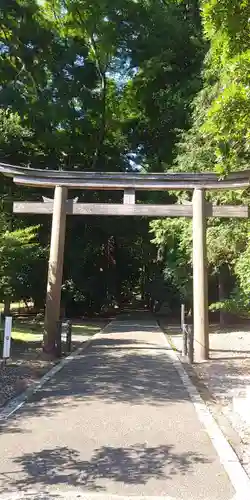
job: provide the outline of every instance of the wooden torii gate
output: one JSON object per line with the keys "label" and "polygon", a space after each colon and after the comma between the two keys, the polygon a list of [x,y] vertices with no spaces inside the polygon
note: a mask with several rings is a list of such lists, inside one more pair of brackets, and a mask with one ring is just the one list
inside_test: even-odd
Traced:
{"label": "wooden torii gate", "polygon": [[[194,334],[194,361],[203,361],[209,358],[208,293],[206,243],[206,217],[231,217],[246,218],[250,216],[248,206],[213,205],[206,202],[205,197],[206,190],[246,189],[250,184],[250,171],[233,173],[222,179],[212,173],[171,173],[167,174],[113,173],[96,173],[73,171],[61,171],[32,169],[0,163],[0,172],[7,176],[12,177],[14,182],[20,185],[54,189],[54,199],[43,198],[43,202],[14,202],[13,207],[14,213],[38,214],[52,214],[52,223],[45,316],[46,348],[52,351],[55,344],[56,329],[60,314],[61,291],[63,268],[64,249],[66,222],[66,215],[88,215],[170,217],[191,217],[193,221],[193,312]],[[140,190],[144,191],[189,190],[193,191],[192,204],[168,205],[137,204],[135,193]],[[79,203],[77,199],[73,200],[68,199],[68,189],[97,190],[119,190],[124,192],[123,204]]]}

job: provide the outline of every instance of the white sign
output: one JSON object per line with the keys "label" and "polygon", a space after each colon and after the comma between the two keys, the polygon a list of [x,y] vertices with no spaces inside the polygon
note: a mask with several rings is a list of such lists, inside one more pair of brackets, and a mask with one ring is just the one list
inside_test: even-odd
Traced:
{"label": "white sign", "polygon": [[63,322],[61,326],[62,326],[61,331],[61,338],[63,342],[66,342],[67,338],[67,322]]}
{"label": "white sign", "polygon": [[3,358],[9,358],[10,356],[11,339],[12,321],[12,317],[5,317],[4,339],[3,352]]}

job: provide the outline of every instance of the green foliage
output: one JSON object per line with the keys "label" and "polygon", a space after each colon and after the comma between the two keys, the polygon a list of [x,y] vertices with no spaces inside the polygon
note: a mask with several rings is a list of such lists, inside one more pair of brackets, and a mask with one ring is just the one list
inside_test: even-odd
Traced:
{"label": "green foliage", "polygon": [[217,56],[219,61],[224,65],[224,60],[239,53],[249,49],[250,39],[249,25],[250,7],[248,0],[202,0],[202,14],[204,25],[204,33],[211,42],[212,52]]}
{"label": "green foliage", "polygon": [[0,109],[0,152],[1,160],[6,162],[10,162],[13,155],[15,151],[18,151],[25,147],[27,143],[32,136],[32,132],[26,127],[22,123],[20,116],[17,112],[12,112],[10,108],[5,109]]}
{"label": "green foliage", "polygon": [[[3,302],[7,297],[13,300],[22,298],[25,294],[25,289],[23,286],[23,274],[25,274],[25,267],[36,260],[37,256],[37,251],[38,245],[36,240],[38,227],[36,226],[12,231],[6,231],[0,234],[0,298]],[[19,293],[21,287],[23,290],[23,295]]]}
{"label": "green foliage", "polygon": [[[171,158],[176,135],[176,128],[186,127],[188,113],[187,106],[200,84],[199,71],[204,51],[204,45],[201,38],[199,11],[195,1],[184,3],[175,1],[165,2],[120,0],[114,4],[106,1],[96,2],[92,0],[56,0],[39,3],[34,0],[23,2],[17,1],[4,2],[1,10],[2,58],[0,72],[2,82],[1,103],[3,107],[9,106],[21,116],[24,125],[34,132],[29,162],[41,167],[45,165],[72,168],[76,165],[89,170],[117,170],[131,167],[128,159],[131,154],[136,155],[136,160],[147,164],[150,160],[151,168],[161,168],[161,162]],[[12,155],[14,163],[26,155],[22,147]]]}
{"label": "green foliage", "polygon": [[249,86],[250,78],[250,49],[244,53],[239,54],[227,62],[220,73],[220,80],[217,94],[207,111],[206,119],[203,125],[203,130],[214,144],[216,168],[219,172],[248,168],[250,157],[250,90]]}
{"label": "green foliage", "polygon": [[[204,52],[204,45],[201,36],[198,10],[195,6],[195,2],[191,2],[189,10],[186,10],[186,5],[176,2],[155,2],[154,10],[151,6],[150,23],[143,32],[138,33],[138,37],[131,44],[131,56],[137,70],[134,78],[130,79],[125,87],[125,96],[132,111],[128,116],[127,121],[131,149],[139,155],[140,164],[144,165],[147,171],[163,171],[165,163],[172,163],[174,148],[178,129],[187,127],[189,114],[188,105],[201,84],[199,72]],[[145,16],[149,16],[148,11]]]}
{"label": "green foliage", "polygon": [[246,245],[246,241],[249,229],[249,222],[240,222],[234,219],[228,219],[223,221],[214,219],[212,223],[207,230],[207,237],[208,259],[209,264],[211,265],[214,272],[218,272],[221,266],[226,263],[233,269],[238,258],[244,250]]}
{"label": "green foliage", "polygon": [[250,261],[250,242],[248,237],[248,244],[246,250],[242,253],[241,254],[237,262],[235,270],[236,270],[236,274],[239,280],[239,283],[241,288],[248,297],[250,297],[250,265],[249,267]]}
{"label": "green foliage", "polygon": [[[200,2],[203,30],[197,1],[119,0],[115,3],[107,0],[57,0],[38,2],[34,0],[3,0],[1,6],[0,48],[1,52],[0,70],[1,82],[0,105],[0,160],[43,168],[114,171],[124,171],[138,167],[145,171],[162,171],[172,169],[179,171],[215,171],[222,175],[226,172],[248,167],[250,153],[250,109],[249,80],[250,70],[249,19],[249,2],[233,0],[204,0]],[[151,245],[147,222],[143,220],[126,222],[109,218],[101,222],[85,219],[68,222],[64,282],[64,296],[77,301],[95,302],[96,310],[111,296],[118,298],[127,287],[135,288],[140,280],[143,264],[150,270],[156,251]],[[46,276],[45,255],[49,240],[49,225],[42,217],[36,219],[40,225],[36,247],[33,239],[11,230],[33,224],[27,216],[17,222],[4,205],[0,219],[1,231],[0,289],[2,296],[27,294],[40,300],[43,295]],[[152,222],[151,229],[158,252],[158,267],[164,270],[165,280],[179,290],[182,297],[191,298],[191,223],[185,219]],[[225,262],[238,281],[238,289],[243,290],[240,275],[240,259],[247,250],[248,223],[243,222],[212,220],[207,230],[209,268],[212,273],[218,273]],[[8,180],[1,184],[2,201],[26,197],[38,200],[42,191],[31,189],[25,192],[12,187]],[[243,192],[209,193],[208,200],[218,203],[250,203],[248,190]],[[180,202],[184,197],[190,201],[190,194],[178,193],[141,195],[143,200]],[[74,193],[85,201],[120,201],[119,193],[81,193]],[[42,277],[38,287],[34,276],[34,264]]]}
{"label": "green foliage", "polygon": [[1,144],[8,144],[13,143],[13,139],[29,137],[31,133],[21,125],[21,121],[20,116],[16,113],[11,112],[9,109],[0,109],[0,138]]}
{"label": "green foliage", "polygon": [[190,223],[187,219],[177,218],[179,219],[168,219],[153,221],[150,225],[150,231],[154,234],[154,238],[152,241],[159,249],[159,256],[163,263],[164,273],[165,279],[171,281],[179,291],[181,298],[190,303],[192,295],[191,268],[192,270],[192,255],[191,251],[192,247],[192,227]]}
{"label": "green foliage", "polygon": [[[192,113],[190,130],[179,132],[179,142],[176,149],[176,157],[173,163],[173,171],[186,171],[195,172],[214,171],[223,176],[227,172],[249,168],[250,150],[250,34],[249,26],[250,6],[249,1],[226,0],[202,0],[201,7],[204,35],[211,44],[204,62],[203,87],[194,98],[191,108]],[[230,298],[212,305],[212,310],[221,309],[241,312],[249,309],[248,271],[249,259],[248,243],[249,223],[241,220],[227,220],[211,219],[208,224],[207,237],[209,272],[221,276],[221,270],[226,263],[236,284],[234,291]],[[174,252],[174,260],[171,254],[172,241],[168,239],[176,223],[167,220],[154,222],[152,227],[156,237],[154,241],[159,248],[165,247],[165,266],[173,265],[174,269],[179,273],[179,256],[180,246],[186,250],[182,256],[191,282],[190,256],[190,238],[186,232],[186,222],[177,222],[175,239],[179,240]],[[207,194],[208,200],[218,204],[233,203],[250,203],[248,190],[242,191],[237,190],[229,192],[211,192]],[[175,200],[180,202],[183,198],[191,200],[188,194],[173,193]]]}
{"label": "green foliage", "polygon": [[250,12],[249,2],[243,2],[224,0],[208,0],[202,2],[202,11],[204,31],[211,44],[206,58],[204,72],[204,87],[198,96],[194,99],[193,126],[189,132],[182,135],[177,162],[181,168],[185,168],[185,162],[189,170],[215,170],[219,173],[240,169],[248,168],[250,156],[250,138],[249,134],[250,126],[250,93],[249,89],[250,75],[250,43],[249,18]]}
{"label": "green foliage", "polygon": [[[196,0],[186,2],[172,0],[165,2],[119,0],[115,3],[107,0],[54,0],[50,1],[22,0],[3,0],[1,4],[0,48],[1,52],[0,71],[1,82],[0,105],[0,128],[2,132],[0,143],[0,160],[42,168],[114,171],[124,171],[140,166],[147,170],[163,170],[165,162],[171,162],[178,129],[187,128],[189,113],[188,106],[201,83],[200,71],[205,45],[202,39],[200,17]],[[150,269],[156,250],[151,246],[147,220],[132,220],[124,221],[108,218],[101,222],[79,218],[75,222],[68,219],[64,276],[64,297],[95,302],[97,310],[110,296],[120,297],[126,288],[136,289],[141,279],[143,266]],[[32,255],[26,260],[26,255],[35,252],[27,249],[16,262],[23,260],[22,279],[17,282],[14,262],[8,257],[9,266],[4,275],[12,276],[9,287],[13,292],[21,282],[22,292],[40,300],[44,292],[44,282],[46,278],[46,262],[41,248],[36,265],[40,278],[39,285],[34,278]],[[18,190],[5,180],[0,187],[5,200],[10,204],[13,198],[39,199],[42,193],[38,190]],[[6,202],[2,233],[15,228],[29,226],[34,222],[28,217],[18,220],[11,216]],[[74,193],[84,201],[120,201],[120,193],[81,193]],[[50,227],[44,218],[37,216],[36,220],[40,226],[38,238],[42,248],[47,248]],[[107,250],[110,240],[114,241],[114,249],[111,260]],[[142,199],[156,199],[150,193]]]}

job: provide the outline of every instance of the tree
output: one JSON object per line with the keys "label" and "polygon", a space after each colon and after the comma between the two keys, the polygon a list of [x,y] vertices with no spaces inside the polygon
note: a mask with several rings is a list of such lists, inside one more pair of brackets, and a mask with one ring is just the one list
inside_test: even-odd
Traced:
{"label": "tree", "polygon": [[[195,97],[191,106],[192,114],[190,130],[180,132],[180,139],[176,149],[176,157],[171,167],[176,171],[188,171],[192,172],[215,171],[222,175],[229,171],[248,168],[250,147],[249,132],[250,128],[249,115],[250,100],[249,87],[250,40],[248,25],[250,11],[249,2],[206,0],[201,2],[204,37],[211,43],[205,59],[203,75],[203,88]],[[231,276],[231,286],[237,278],[238,285],[237,295],[239,299],[242,282],[240,278],[241,271],[247,263],[248,249],[248,225],[243,221],[235,221],[211,220],[207,231],[208,257],[211,273],[218,276],[219,284],[219,307],[222,307],[222,298],[227,307],[234,304],[234,310],[237,302],[225,299],[225,281]],[[244,203],[249,204],[249,191],[237,191],[208,193],[206,198],[215,203]],[[185,249],[190,250],[190,242],[188,236],[185,240],[187,221],[181,224],[179,231],[183,233]],[[154,223],[152,228],[156,235],[156,244],[161,232],[161,223]],[[164,231],[167,236],[172,230],[172,221],[164,221]],[[181,201],[184,197],[190,200],[190,194],[175,193],[176,200]],[[187,250],[186,259],[186,269],[189,269],[190,254]],[[176,254],[174,266],[178,267],[178,254]],[[226,283],[227,293],[231,289]],[[168,245],[168,235],[164,243]]]}
{"label": "tree", "polygon": [[27,293],[27,285],[25,288],[25,283],[26,267],[36,260],[37,256],[37,242],[35,241],[37,236],[37,227],[26,227],[28,228],[11,231],[5,230],[0,235],[0,299],[4,302],[5,306],[4,313],[8,315],[11,301],[24,299],[30,297]]}
{"label": "tree", "polygon": [[[13,163],[19,163],[36,167],[85,170],[122,171],[138,168],[144,171],[161,170],[171,165],[179,129],[188,128],[190,115],[189,105],[201,84],[200,70],[206,45],[202,38],[198,1],[141,1],[119,0],[115,4],[107,0],[96,2],[92,0],[55,0],[46,2],[12,0],[2,2],[1,19],[1,51],[0,72],[2,84],[0,100],[0,107],[18,117],[22,132],[15,147],[14,136],[2,146],[1,157]],[[108,218],[100,223],[86,218],[75,221],[68,220],[64,282],[64,295],[94,303],[98,310],[107,300],[111,289],[116,291],[117,298],[126,285],[134,289],[147,271],[143,263],[148,249],[150,254],[147,264],[150,268],[152,248],[148,231],[148,222],[144,220],[123,222]],[[72,194],[82,201],[120,201],[120,193],[76,193]],[[49,223],[38,217],[40,244],[46,248],[49,238]],[[18,197],[40,198],[42,192],[32,188],[26,192],[18,190]],[[168,194],[141,195],[140,200],[168,200]],[[107,249],[112,240],[114,249],[113,265],[108,264]],[[9,197],[17,196],[16,188],[10,192],[7,182],[5,187]],[[32,219],[23,216],[21,226],[30,225]],[[139,229],[143,233],[145,245],[139,235]],[[29,292],[35,295],[37,290],[33,287]],[[45,267],[40,259],[40,263],[45,276]],[[16,219],[12,218],[15,229]],[[126,266],[121,265],[122,259]]]}
{"label": "tree", "polygon": [[[12,214],[12,203],[15,192],[20,196],[20,189],[15,188],[11,182],[7,179],[3,178],[1,183],[0,198],[0,206],[1,210],[0,221],[0,295],[1,299],[5,304],[5,313],[9,312],[10,301],[31,298],[36,299],[39,288],[37,282],[34,278],[35,275],[34,270],[40,264],[44,265],[45,261],[45,254],[44,250],[38,243],[38,226],[28,226],[17,221]],[[0,109],[0,152],[2,157],[5,161],[9,161],[9,157],[13,155],[13,151],[18,151],[24,149],[29,143],[32,137],[32,133],[29,129],[22,125],[20,116],[8,109]],[[44,297],[44,289],[42,293]]]}

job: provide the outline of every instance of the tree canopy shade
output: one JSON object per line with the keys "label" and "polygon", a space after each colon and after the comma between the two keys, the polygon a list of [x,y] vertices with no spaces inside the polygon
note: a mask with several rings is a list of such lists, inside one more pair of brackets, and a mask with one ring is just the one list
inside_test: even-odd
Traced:
{"label": "tree canopy shade", "polygon": [[[118,173],[139,171],[145,174],[152,172],[214,172],[224,183],[223,175],[249,168],[249,49],[249,2],[220,0],[119,0],[115,2],[87,0],[1,0],[0,16],[0,161],[11,164],[58,171]],[[114,219],[86,218],[70,218],[66,238],[67,246],[63,285],[65,300],[79,299],[98,310],[113,297],[118,301],[126,288],[137,288],[142,281],[155,273],[155,266],[162,271],[171,290],[176,294],[179,273],[184,272],[187,291],[191,277],[188,232],[188,222],[161,220],[152,224],[153,235],[148,232],[148,221],[143,218],[124,220],[122,224]],[[240,220],[236,223],[209,220],[208,238],[209,248],[210,271],[217,276],[224,258],[233,282],[242,291],[242,281],[239,277],[239,269],[247,269],[248,243],[248,223]],[[34,220],[28,213],[17,218],[10,213],[10,203],[19,199],[40,200],[42,195],[39,185],[29,188],[26,194],[21,184],[13,186],[9,180],[1,179],[0,190],[7,229],[11,231],[32,226]],[[43,305],[46,264],[43,252],[47,252],[50,224],[41,214],[36,220],[40,248],[41,287],[33,286],[26,291]],[[121,203],[120,191],[83,191],[75,185],[71,197],[79,197],[79,203]],[[161,204],[190,201],[190,192],[177,191],[173,192],[139,192],[137,202]],[[210,192],[207,200],[215,204],[249,204],[249,192],[246,185],[240,190]],[[226,227],[236,231],[242,243],[240,254],[236,243],[234,252],[228,253],[234,241]],[[212,301],[218,300],[212,277]],[[178,234],[172,239],[174,224],[178,225]],[[236,265],[244,254],[244,265]],[[44,196],[52,197],[49,186]],[[102,283],[99,290],[95,283]],[[156,244],[149,242],[154,237]]]}
{"label": "tree canopy shade", "polygon": [[[63,165],[70,169],[76,164],[87,170],[108,170],[113,171],[130,167],[130,160],[143,163],[146,154],[152,162],[157,160],[154,150],[165,160],[166,155],[171,156],[177,128],[183,128],[187,122],[188,113],[187,104],[199,86],[199,68],[202,61],[203,47],[197,5],[187,8],[185,2],[152,2],[120,0],[114,4],[106,1],[96,2],[92,0],[39,2],[14,0],[3,3],[1,14],[2,27],[1,104],[21,114],[23,122],[32,130],[33,155],[29,154],[29,163],[54,168]],[[167,129],[169,147],[165,147]],[[12,163],[18,162],[13,153]],[[18,151],[18,157],[23,160],[22,153]],[[151,170],[157,170],[153,164]]]}

